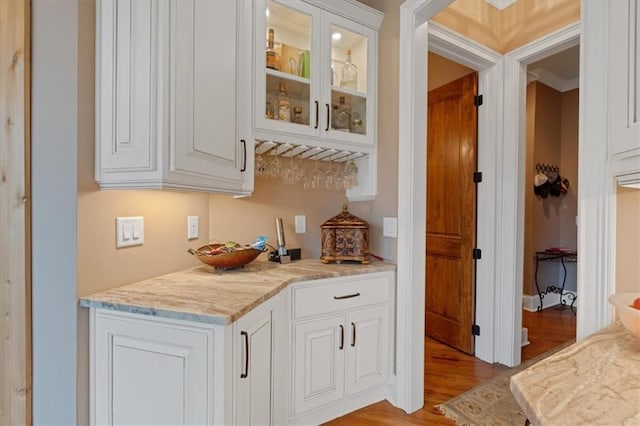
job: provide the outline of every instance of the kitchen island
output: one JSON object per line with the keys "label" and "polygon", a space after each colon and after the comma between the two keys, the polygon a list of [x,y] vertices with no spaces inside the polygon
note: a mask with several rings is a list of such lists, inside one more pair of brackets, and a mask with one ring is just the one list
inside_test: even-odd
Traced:
{"label": "kitchen island", "polygon": [[381,262],[367,264],[322,264],[318,259],[305,259],[282,265],[265,261],[255,261],[240,269],[221,271],[203,265],[82,297],[79,304],[90,309],[90,415],[92,424],[301,424],[320,423],[389,397],[394,349],[395,265]]}
{"label": "kitchen island", "polygon": [[568,425],[621,424],[636,425],[640,424],[640,340],[636,338],[618,322],[546,358],[512,377],[510,387],[515,398],[530,422],[534,425]]}

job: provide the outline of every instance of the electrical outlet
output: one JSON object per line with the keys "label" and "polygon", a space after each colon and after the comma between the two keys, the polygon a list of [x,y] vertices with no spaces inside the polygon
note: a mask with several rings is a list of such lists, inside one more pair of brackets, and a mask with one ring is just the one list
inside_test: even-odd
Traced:
{"label": "electrical outlet", "polygon": [[199,237],[199,217],[197,216],[188,216],[187,219],[188,230],[187,237],[189,240],[196,239]]}
{"label": "electrical outlet", "polygon": [[383,237],[397,238],[397,217],[383,217]]}
{"label": "electrical outlet", "polygon": [[144,224],[143,217],[116,217],[116,248],[143,245],[144,241]]}
{"label": "electrical outlet", "polygon": [[307,233],[306,232],[306,216],[304,215],[296,215],[295,218],[295,232],[299,234]]}

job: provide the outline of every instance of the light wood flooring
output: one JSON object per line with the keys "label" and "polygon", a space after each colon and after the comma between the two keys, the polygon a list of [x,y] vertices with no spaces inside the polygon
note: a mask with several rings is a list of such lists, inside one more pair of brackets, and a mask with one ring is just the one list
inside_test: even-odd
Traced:
{"label": "light wood flooring", "polygon": [[[425,338],[425,378],[424,407],[416,412],[409,415],[385,401],[374,404],[327,423],[333,425],[455,425],[452,421],[445,418],[434,406],[442,403],[482,383],[509,368],[499,364],[489,364],[476,358],[457,351],[430,338]],[[538,313],[523,311],[523,326],[528,328],[530,344],[522,348],[522,360],[525,361],[535,357],[575,337],[576,316],[566,307],[555,306]]]}

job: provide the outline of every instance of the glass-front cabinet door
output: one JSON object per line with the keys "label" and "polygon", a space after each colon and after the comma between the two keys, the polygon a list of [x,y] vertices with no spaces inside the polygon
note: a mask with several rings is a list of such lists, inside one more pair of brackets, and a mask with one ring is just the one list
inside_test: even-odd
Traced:
{"label": "glass-front cabinet door", "polygon": [[323,129],[326,138],[372,146],[375,142],[373,137],[376,111],[375,104],[375,55],[373,51],[375,32],[368,28],[329,13],[323,13],[323,46],[328,58],[327,63],[322,63],[326,70],[323,82],[323,94],[325,113],[329,117]]}
{"label": "glass-front cabinet door", "polygon": [[278,1],[268,0],[255,3],[256,54],[255,59],[256,75],[255,86],[255,123],[257,128],[264,130],[315,137],[320,136],[320,107],[319,102],[320,86],[319,69],[320,53],[319,38],[320,30],[319,9],[299,1]]}

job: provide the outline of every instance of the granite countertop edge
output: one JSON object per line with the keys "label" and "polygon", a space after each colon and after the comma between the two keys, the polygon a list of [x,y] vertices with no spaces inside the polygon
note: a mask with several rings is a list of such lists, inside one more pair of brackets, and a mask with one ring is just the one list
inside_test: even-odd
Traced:
{"label": "granite countertop edge", "polygon": [[[168,298],[180,299],[179,293],[183,284],[179,275],[184,275],[187,279],[190,274],[196,274],[205,271],[213,271],[213,269],[205,266],[195,267],[88,295],[79,298],[80,307],[104,309],[163,318],[182,320],[219,325],[230,325],[261,304],[272,298],[292,284],[307,281],[397,270],[395,264],[386,262],[373,262],[368,265],[350,264],[352,265],[322,264],[319,260],[307,259],[286,265],[282,265],[263,262],[256,262],[263,265],[243,276],[245,281],[251,281],[252,276],[259,282],[261,273],[275,271],[291,275],[283,280],[273,279],[273,284],[267,283],[266,288],[255,288],[255,296],[239,307],[228,307],[200,309],[196,306],[189,306],[187,301],[184,306],[165,306]],[[230,271],[219,275],[213,274],[206,278],[207,283],[199,283],[204,291],[206,286],[211,294],[216,292],[215,286],[234,272]],[[163,285],[164,294],[153,300],[155,296],[148,294],[149,288],[162,279],[172,279],[176,283]],[[218,291],[226,297],[232,296],[235,290],[226,288]],[[230,285],[238,286],[237,290],[247,290],[242,286],[251,285],[238,282]],[[135,301],[127,300],[126,294],[137,296]],[[138,289],[144,290],[137,294]],[[149,298],[144,302],[145,295]],[[266,265],[271,268],[262,268]],[[192,286],[192,290],[198,290]]]}

